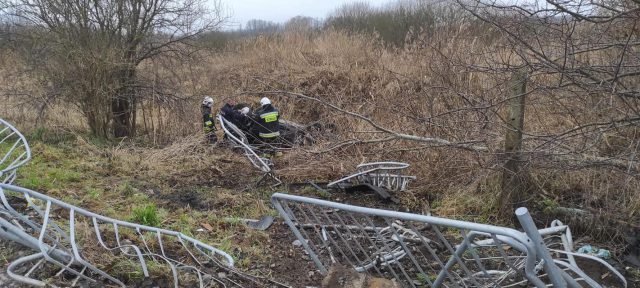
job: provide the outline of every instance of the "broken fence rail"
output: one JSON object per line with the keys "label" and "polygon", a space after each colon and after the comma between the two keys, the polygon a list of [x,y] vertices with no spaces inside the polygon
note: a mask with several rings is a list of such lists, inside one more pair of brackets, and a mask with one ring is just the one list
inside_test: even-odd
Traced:
{"label": "broken fence rail", "polygon": [[266,173],[270,173],[272,165],[271,160],[261,157],[256,153],[256,149],[250,145],[248,139],[243,131],[236,126],[232,123],[226,120],[222,115],[218,114],[217,117],[220,124],[225,134],[235,143],[238,148],[242,148],[245,154],[252,164],[257,168]]}
{"label": "broken fence rail", "polygon": [[[545,288],[547,283],[559,287],[580,287],[580,282],[592,287],[601,287],[598,283],[583,272],[576,264],[574,258],[578,256],[596,261],[608,268],[626,286],[626,280],[607,263],[594,257],[572,253],[572,242],[569,228],[558,221],[550,228],[537,230],[526,209],[519,209],[516,213],[526,232],[522,232],[509,228],[429,216],[355,206],[299,196],[277,193],[272,196],[272,203],[306,251],[321,273],[325,274],[330,266],[337,263],[350,265],[358,271],[380,277],[397,279],[404,287],[420,287],[427,285],[434,287],[448,286],[459,287],[510,287],[526,284]],[[546,245],[550,239],[561,248],[552,252],[568,256],[562,259],[552,259]]]}
{"label": "broken fence rail", "polygon": [[357,172],[353,174],[335,181],[328,184],[327,187],[335,187],[341,183],[355,182],[356,184],[365,183],[380,187],[382,187],[392,191],[404,191],[410,182],[417,178],[413,176],[402,175],[402,171],[409,167],[409,164],[400,162],[374,162],[361,164],[356,167]]}
{"label": "broken fence rail", "polygon": [[225,134],[234,144],[244,152],[245,156],[249,159],[253,166],[261,170],[264,174],[262,178],[257,182],[259,184],[266,180],[271,179],[276,183],[271,186],[277,186],[283,183],[275,174],[271,167],[273,166],[273,162],[269,159],[259,156],[254,146],[250,145],[247,137],[244,132],[235,125],[225,119],[222,115],[218,114],[217,117],[220,124]]}
{"label": "broken fence rail", "polygon": [[17,169],[27,163],[31,157],[31,150],[24,136],[13,126],[4,120],[0,118],[0,183],[9,184],[15,180],[17,173]]}
{"label": "broken fence rail", "polygon": [[187,276],[181,273],[192,273],[193,280],[201,287],[207,287],[206,282],[226,283],[225,279],[219,279],[203,271],[204,264],[226,272],[234,272],[233,266],[234,262],[231,256],[220,250],[179,232],[122,221],[99,215],[31,190],[6,184],[0,184],[0,237],[15,241],[38,252],[32,255],[22,257],[16,260],[9,266],[8,273],[14,280],[31,285],[42,286],[46,284],[45,279],[34,279],[29,275],[41,275],[38,270],[52,270],[44,264],[52,264],[57,270],[56,275],[67,274],[75,278],[72,282],[84,281],[95,284],[105,282],[124,287],[125,283],[91,262],[107,259],[111,257],[122,257],[136,263],[145,278],[150,276],[149,262],[157,262],[168,267],[175,287],[186,285],[180,281]]}

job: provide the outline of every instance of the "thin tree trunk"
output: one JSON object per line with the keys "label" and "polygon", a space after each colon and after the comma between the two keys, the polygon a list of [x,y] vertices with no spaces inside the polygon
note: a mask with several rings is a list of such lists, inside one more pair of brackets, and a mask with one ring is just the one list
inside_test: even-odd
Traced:
{"label": "thin tree trunk", "polygon": [[133,84],[135,83],[136,77],[135,67],[128,67],[122,71],[120,77],[121,87],[112,102],[113,124],[114,134],[115,138],[135,136],[135,124],[136,120],[135,118],[136,100],[135,102],[136,92]]}

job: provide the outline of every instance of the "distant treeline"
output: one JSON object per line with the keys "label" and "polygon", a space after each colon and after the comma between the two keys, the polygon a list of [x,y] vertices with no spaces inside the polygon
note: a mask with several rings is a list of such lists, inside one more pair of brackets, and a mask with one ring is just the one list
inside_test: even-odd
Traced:
{"label": "distant treeline", "polygon": [[389,45],[399,47],[411,42],[419,35],[445,29],[456,29],[465,21],[472,21],[452,2],[428,0],[400,0],[394,3],[381,7],[372,6],[366,2],[359,2],[346,4],[332,12],[325,20],[320,20],[309,17],[297,16],[282,24],[258,19],[248,21],[244,27],[232,31],[216,32],[205,36],[209,43],[219,47],[226,45],[229,40],[262,35],[273,35],[285,31],[295,30],[302,31],[318,31],[326,29],[333,29],[355,33],[361,33],[373,35]]}
{"label": "distant treeline", "polygon": [[412,1],[399,1],[391,5],[378,8],[363,2],[359,3],[346,4],[329,16],[326,22],[325,26],[341,30],[363,33],[374,34],[381,38],[385,43],[391,44],[397,46],[401,46],[406,42],[411,40],[406,37],[413,37],[416,33],[409,34],[410,31],[429,30],[433,29],[437,17],[432,4],[426,1],[414,0]]}

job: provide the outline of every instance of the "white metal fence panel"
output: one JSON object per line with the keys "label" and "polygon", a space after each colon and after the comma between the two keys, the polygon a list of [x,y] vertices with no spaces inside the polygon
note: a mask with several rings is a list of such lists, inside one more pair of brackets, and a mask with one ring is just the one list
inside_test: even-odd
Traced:
{"label": "white metal fence panel", "polygon": [[543,287],[550,283],[557,287],[580,287],[581,283],[593,287],[601,286],[568,260],[553,260],[543,241],[551,235],[564,235],[568,228],[562,225],[538,231],[526,209],[518,209],[517,215],[526,232],[522,232],[509,228],[454,220],[429,216],[355,206],[298,196],[277,193],[272,196],[272,202],[321,273],[326,273],[331,266],[337,263],[350,265],[359,272],[396,280],[405,287],[517,287],[522,284]]}
{"label": "white metal fence panel", "polygon": [[17,169],[28,162],[31,157],[31,153],[30,148],[24,136],[13,126],[4,120],[0,118],[0,183],[9,184],[15,180]]}

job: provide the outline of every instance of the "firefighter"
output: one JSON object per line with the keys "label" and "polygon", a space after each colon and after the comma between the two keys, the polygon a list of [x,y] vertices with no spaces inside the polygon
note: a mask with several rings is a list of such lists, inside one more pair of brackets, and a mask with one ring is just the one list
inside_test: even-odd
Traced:
{"label": "firefighter", "polygon": [[254,133],[258,136],[261,141],[267,143],[271,143],[280,136],[279,128],[279,113],[277,109],[272,105],[270,100],[266,97],[264,97],[260,100],[261,108],[255,112],[254,120],[255,124],[253,125]]}
{"label": "firefighter", "polygon": [[[236,104],[235,100],[229,99],[221,109],[220,113],[224,118],[225,120],[234,125],[246,134],[246,128],[248,124],[249,118],[239,110],[236,109]],[[228,131],[233,134],[236,138],[241,138],[241,135],[237,135],[237,133],[232,130]],[[228,135],[225,132],[224,139],[228,139]]]}
{"label": "firefighter", "polygon": [[241,121],[244,116],[241,112],[235,109],[236,104],[235,100],[229,99],[222,108],[221,107],[220,113],[226,120],[237,126],[240,126]]}
{"label": "firefighter", "polygon": [[213,98],[209,96],[205,96],[201,106],[202,110],[203,122],[204,131],[207,140],[209,144],[215,144],[217,141],[217,137],[215,133],[216,130],[214,122],[214,116],[212,112]]}

